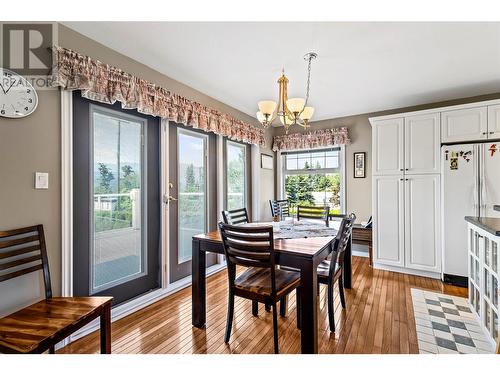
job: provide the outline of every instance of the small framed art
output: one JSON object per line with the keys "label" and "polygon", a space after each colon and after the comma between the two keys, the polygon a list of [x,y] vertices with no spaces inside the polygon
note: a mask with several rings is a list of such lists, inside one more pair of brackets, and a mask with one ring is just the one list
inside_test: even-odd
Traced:
{"label": "small framed art", "polygon": [[365,178],[366,176],[366,152],[358,152],[354,153],[354,178]]}
{"label": "small framed art", "polygon": [[273,168],[273,156],[266,154],[261,154],[261,168],[264,169],[268,169],[272,170]]}

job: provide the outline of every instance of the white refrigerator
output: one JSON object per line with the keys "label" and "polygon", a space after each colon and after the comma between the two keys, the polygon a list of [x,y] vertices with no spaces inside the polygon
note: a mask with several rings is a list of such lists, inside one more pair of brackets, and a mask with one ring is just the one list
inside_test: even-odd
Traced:
{"label": "white refrigerator", "polygon": [[443,224],[443,275],[468,277],[467,265],[467,226],[464,216],[500,217],[500,212],[494,210],[492,206],[500,204],[500,142],[492,143],[470,144],[462,144],[442,146],[442,172],[443,180],[442,184]]}

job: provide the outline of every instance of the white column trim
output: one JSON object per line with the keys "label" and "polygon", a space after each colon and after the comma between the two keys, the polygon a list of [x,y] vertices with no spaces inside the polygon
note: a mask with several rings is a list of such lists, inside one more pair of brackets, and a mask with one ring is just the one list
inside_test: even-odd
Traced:
{"label": "white column trim", "polygon": [[224,156],[223,158],[224,152],[224,137],[221,135],[217,135],[217,145],[216,149],[217,155],[216,179],[217,195],[217,220],[222,222],[222,212],[224,209],[224,176]]}
{"label": "white column trim", "polygon": [[169,255],[169,206],[166,202],[170,193],[169,184],[169,122],[165,119],[161,119],[160,149],[161,187],[161,197],[160,201],[161,213],[161,249],[160,260],[161,268],[160,272],[161,276],[160,284],[162,289],[166,289],[168,287],[169,275],[169,269],[168,265]]}
{"label": "white column trim", "polygon": [[61,292],[62,296],[69,297],[73,295],[73,114],[72,91],[61,90],[60,94],[61,100],[61,254]]}
{"label": "white column trim", "polygon": [[276,173],[277,195],[276,199],[280,200],[284,199],[283,184],[283,169],[282,156],[281,151],[277,151],[276,154]]}
{"label": "white column trim", "polygon": [[261,165],[260,158],[260,146],[254,145],[252,144],[250,149],[251,163],[251,171],[250,176],[251,180],[252,202],[252,221],[260,221],[260,208],[261,204],[260,199],[260,169]]}

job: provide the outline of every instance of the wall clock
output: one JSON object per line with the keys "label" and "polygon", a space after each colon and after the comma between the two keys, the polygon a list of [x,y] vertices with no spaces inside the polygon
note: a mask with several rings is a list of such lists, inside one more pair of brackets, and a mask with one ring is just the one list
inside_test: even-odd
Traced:
{"label": "wall clock", "polygon": [[28,116],[35,111],[38,103],[38,96],[33,86],[25,78],[14,72],[0,67],[0,117],[15,118],[20,118]]}

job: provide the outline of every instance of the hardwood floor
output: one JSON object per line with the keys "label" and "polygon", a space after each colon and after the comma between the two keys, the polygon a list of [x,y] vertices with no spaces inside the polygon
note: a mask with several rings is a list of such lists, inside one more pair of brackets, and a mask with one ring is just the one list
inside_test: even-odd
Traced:
{"label": "hardwood floor", "polygon": [[[266,313],[261,303],[258,318],[251,315],[251,301],[236,298],[233,332],[229,344],[224,344],[223,339],[226,317],[227,289],[227,273],[223,271],[209,278],[207,284],[207,324],[205,330],[191,326],[191,289],[187,288],[112,324],[112,353],[273,353],[272,314]],[[329,331],[326,307],[326,291],[322,285],[318,314],[319,318],[318,346],[320,353],[418,353],[417,341],[410,288],[424,289],[466,297],[467,289],[446,285],[437,280],[372,269],[367,258],[353,257],[353,289],[346,291],[347,310],[342,310],[337,289],[335,293],[336,330],[334,334]],[[281,353],[300,353],[300,331],[296,328],[295,297],[293,293],[290,297],[287,318],[279,318],[279,344]],[[99,351],[99,332],[94,332],[61,349],[58,353],[93,353]]]}

